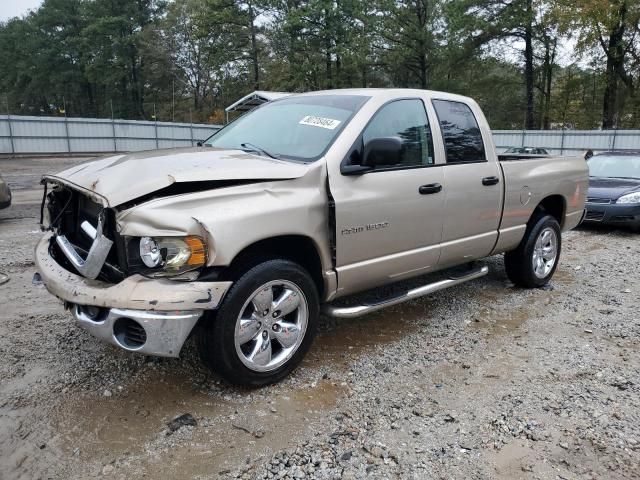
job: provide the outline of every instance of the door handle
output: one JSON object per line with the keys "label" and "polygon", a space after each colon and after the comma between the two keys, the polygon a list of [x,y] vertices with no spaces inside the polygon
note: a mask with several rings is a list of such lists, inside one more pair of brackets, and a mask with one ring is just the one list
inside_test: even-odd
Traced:
{"label": "door handle", "polygon": [[485,186],[489,186],[498,184],[500,180],[499,181],[499,177],[495,176],[490,176],[488,177],[484,177],[482,180],[482,184]]}
{"label": "door handle", "polygon": [[419,193],[423,195],[430,194],[434,194],[440,192],[442,189],[442,185],[438,183],[432,183],[434,184],[430,184],[424,185],[419,187]]}

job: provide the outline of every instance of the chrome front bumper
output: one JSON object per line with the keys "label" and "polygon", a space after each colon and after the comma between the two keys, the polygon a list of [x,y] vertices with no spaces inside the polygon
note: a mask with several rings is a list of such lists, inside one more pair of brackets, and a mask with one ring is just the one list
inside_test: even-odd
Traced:
{"label": "chrome front bumper", "polygon": [[159,312],[119,309],[92,309],[75,304],[72,309],[77,325],[102,341],[115,345],[125,350],[150,355],[170,357],[177,357],[185,341],[203,312],[202,310],[190,311]]}
{"label": "chrome front bumper", "polygon": [[154,279],[137,275],[133,275],[116,284],[111,284],[97,280],[92,280],[70,272],[58,264],[49,253],[49,246],[53,233],[47,233],[36,246],[35,255],[35,266],[49,292],[61,299],[75,305],[88,305],[107,308],[159,311],[211,310],[218,306],[232,282],[185,282],[166,279]]}

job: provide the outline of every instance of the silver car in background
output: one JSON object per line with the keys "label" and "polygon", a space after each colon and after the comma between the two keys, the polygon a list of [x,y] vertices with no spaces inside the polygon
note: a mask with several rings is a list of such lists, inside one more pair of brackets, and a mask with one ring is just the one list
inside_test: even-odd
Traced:
{"label": "silver car in background", "polygon": [[0,209],[8,208],[11,204],[11,200],[12,198],[10,189],[8,185],[4,179],[0,175]]}

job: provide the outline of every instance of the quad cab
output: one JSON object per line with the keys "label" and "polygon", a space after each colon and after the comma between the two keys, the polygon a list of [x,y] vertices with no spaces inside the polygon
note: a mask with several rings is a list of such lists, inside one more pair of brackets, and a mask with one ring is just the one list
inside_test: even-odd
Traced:
{"label": "quad cab", "polygon": [[[97,337],[129,351],[175,358],[190,335],[194,336],[203,361],[229,381],[246,386],[260,386],[280,380],[296,367],[313,342],[320,312],[348,319],[486,275],[488,268],[478,261],[505,252],[506,275],[517,285],[531,289],[547,284],[558,266],[563,232],[578,225],[583,214],[588,183],[587,165],[583,157],[498,157],[488,124],[479,106],[470,98],[434,91],[395,89],[355,89],[297,94],[268,103],[221,129],[199,147],[112,155],[45,177],[45,235],[36,248],[36,267],[47,289],[66,303],[79,325]],[[343,305],[340,300],[358,292],[435,272],[441,273],[418,287],[375,302]]]}

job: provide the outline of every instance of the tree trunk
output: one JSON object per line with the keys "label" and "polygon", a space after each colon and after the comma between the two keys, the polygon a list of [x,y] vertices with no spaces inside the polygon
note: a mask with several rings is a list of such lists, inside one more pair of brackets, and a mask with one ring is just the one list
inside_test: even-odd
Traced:
{"label": "tree trunk", "polygon": [[532,0],[527,0],[527,21],[525,29],[525,75],[526,97],[526,106],[525,129],[535,129],[534,106],[534,69],[533,46],[533,15]]}
{"label": "tree trunk", "polygon": [[544,69],[544,83],[543,87],[544,91],[543,117],[542,122],[542,129],[546,130],[550,129],[550,116],[552,87],[553,69],[555,60],[557,40],[556,39],[552,40],[548,37],[546,37],[545,42],[546,43]]}
{"label": "tree trunk", "polygon": [[326,70],[327,86],[328,89],[332,89],[333,87],[332,64],[330,39],[329,41],[328,37],[325,41],[325,46],[326,50],[325,55]]}
{"label": "tree trunk", "polygon": [[619,91],[619,81],[624,75],[624,60],[625,52],[624,43],[626,8],[626,3],[623,2],[618,13],[618,20],[616,24],[609,33],[609,39],[606,52],[607,59],[605,88],[603,102],[602,128],[605,129],[617,128],[619,109],[618,95]]}
{"label": "tree trunk", "polygon": [[260,76],[259,72],[258,51],[256,30],[255,21],[255,16],[252,4],[250,1],[248,4],[248,9],[250,25],[251,47],[252,60],[253,64],[254,87],[255,91],[260,89]]}
{"label": "tree trunk", "polygon": [[[428,53],[428,47],[421,33],[418,43],[419,51],[418,53],[419,57],[420,85],[422,89],[427,89],[428,85],[428,61],[427,57]],[[421,28],[422,32],[426,31],[427,23],[427,12],[426,5],[421,1],[416,1],[416,13],[418,24]]]}

